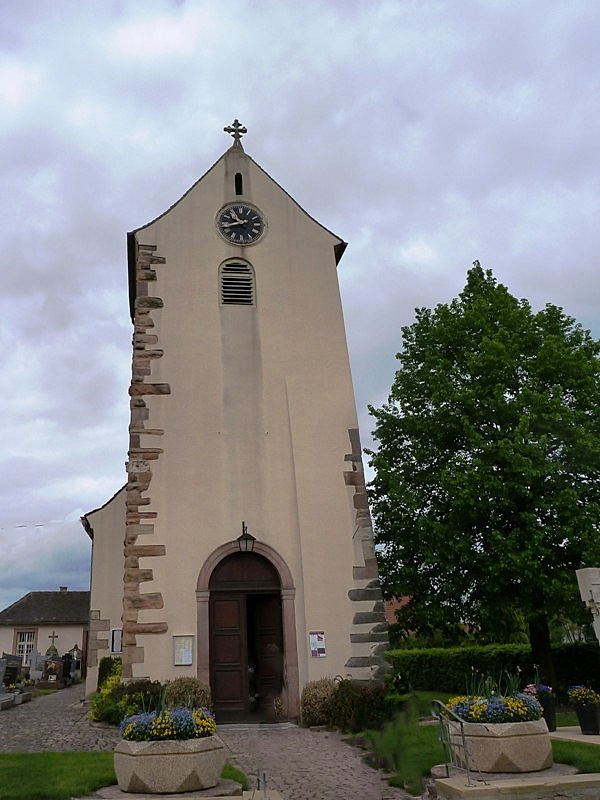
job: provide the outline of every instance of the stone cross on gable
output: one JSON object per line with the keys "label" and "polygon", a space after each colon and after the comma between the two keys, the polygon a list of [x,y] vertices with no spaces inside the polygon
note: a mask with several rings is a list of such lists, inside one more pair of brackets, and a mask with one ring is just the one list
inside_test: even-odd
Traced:
{"label": "stone cross on gable", "polygon": [[247,133],[247,128],[241,125],[237,119],[235,119],[231,126],[224,127],[224,132],[229,133],[233,137],[235,145],[239,144],[241,138],[243,134]]}

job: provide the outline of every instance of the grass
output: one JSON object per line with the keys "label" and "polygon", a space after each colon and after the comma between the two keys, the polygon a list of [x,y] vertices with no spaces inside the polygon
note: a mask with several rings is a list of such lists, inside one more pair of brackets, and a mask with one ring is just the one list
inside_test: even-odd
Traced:
{"label": "grass", "polygon": [[431,704],[433,700],[439,700],[445,704],[451,697],[456,696],[456,693],[448,693],[432,691],[418,691],[413,694],[412,702],[414,703],[419,716],[426,717],[431,715]]}
{"label": "grass", "polygon": [[358,735],[357,741],[370,746],[372,754],[370,758],[374,766],[382,765],[394,773],[389,779],[390,785],[404,788],[414,794],[420,794],[422,790],[422,779],[428,776],[432,766],[443,761],[443,750],[438,738],[438,728],[436,724],[422,726],[418,724],[419,718],[431,716],[431,704],[434,699],[446,702],[453,694],[430,691],[420,691],[412,693],[405,707],[397,716],[380,731],[368,731]]}
{"label": "grass", "polygon": [[235,781],[241,784],[243,790],[247,791],[251,789],[251,785],[246,775],[242,771],[230,764],[226,763],[223,769],[221,776],[223,779],[227,779]]}
{"label": "grass", "polygon": [[578,725],[577,714],[573,711],[571,712],[556,712],[556,721],[557,727],[569,727]]}
{"label": "grass", "polygon": [[0,771],[2,778],[0,785],[0,800],[65,800],[70,797],[87,795],[104,786],[116,783],[113,765],[113,752],[44,752],[42,753],[17,753],[0,754]]}
{"label": "grass", "polygon": [[576,742],[557,740],[552,740],[552,746],[554,759],[556,763],[560,763],[572,765],[581,773],[591,773],[600,771],[600,748],[598,745]]}
{"label": "grass", "polygon": [[423,779],[428,776],[433,765],[443,762],[444,758],[443,750],[438,738],[439,730],[437,725],[418,725],[419,716],[427,716],[430,712],[431,700],[436,699],[447,700],[450,695],[445,696],[434,692],[416,692],[403,711],[380,731],[370,731],[363,735],[362,740],[368,742],[373,755],[374,767],[383,763],[392,774],[388,780],[390,785],[402,788],[414,795],[421,795]]}
{"label": "grass", "polygon": [[32,694],[34,698],[48,695],[56,693],[59,690],[51,688],[44,688],[32,687]]}
{"label": "grass", "polygon": [[[113,767],[113,752],[44,752],[42,753],[18,753],[0,754],[0,800],[67,800],[72,797],[89,795],[104,786],[116,784],[116,779]],[[245,790],[251,788],[248,779],[241,771],[226,763],[221,777],[240,782]]]}

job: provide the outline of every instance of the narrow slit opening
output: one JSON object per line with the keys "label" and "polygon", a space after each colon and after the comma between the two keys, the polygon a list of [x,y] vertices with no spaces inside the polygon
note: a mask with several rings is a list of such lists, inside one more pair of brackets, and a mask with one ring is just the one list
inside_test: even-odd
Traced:
{"label": "narrow slit opening", "polygon": [[236,195],[243,195],[243,178],[242,174],[238,172],[239,173],[235,173],[234,179],[235,187],[235,191]]}

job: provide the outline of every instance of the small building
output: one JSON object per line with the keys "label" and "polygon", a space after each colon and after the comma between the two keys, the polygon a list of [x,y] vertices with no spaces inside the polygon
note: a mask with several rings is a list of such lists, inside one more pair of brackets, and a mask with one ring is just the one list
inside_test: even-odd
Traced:
{"label": "small building", "polygon": [[36,591],[30,592],[0,612],[0,653],[5,652],[21,656],[24,665],[28,665],[30,653],[35,650],[43,654],[53,646],[60,655],[72,650],[75,646],[85,654],[87,649],[90,591],[68,591],[67,586],[61,586],[58,591]]}

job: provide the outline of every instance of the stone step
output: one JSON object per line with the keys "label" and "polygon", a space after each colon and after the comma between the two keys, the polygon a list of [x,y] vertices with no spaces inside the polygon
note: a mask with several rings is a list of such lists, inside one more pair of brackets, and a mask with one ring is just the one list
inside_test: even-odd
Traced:
{"label": "stone step", "polygon": [[473,798],[477,800],[596,800],[600,795],[600,773],[565,775],[544,775],[544,772],[532,774],[523,774],[509,778],[492,780],[490,776],[485,776],[487,783],[471,779],[471,786],[467,785],[466,776],[434,779],[438,800],[458,800],[464,798]]}

